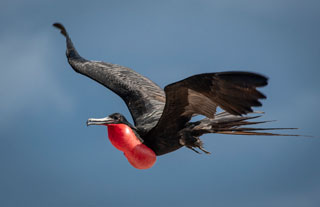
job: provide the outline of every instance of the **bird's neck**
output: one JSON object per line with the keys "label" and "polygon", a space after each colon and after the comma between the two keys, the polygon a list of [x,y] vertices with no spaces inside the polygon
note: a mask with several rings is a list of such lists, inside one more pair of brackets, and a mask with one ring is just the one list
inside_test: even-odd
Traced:
{"label": "bird's neck", "polygon": [[113,146],[124,153],[131,165],[132,165],[136,168],[141,169],[146,169],[152,167],[156,160],[156,156],[154,152],[148,147],[141,142],[137,137],[133,131],[128,125],[124,124],[108,124],[108,136]]}

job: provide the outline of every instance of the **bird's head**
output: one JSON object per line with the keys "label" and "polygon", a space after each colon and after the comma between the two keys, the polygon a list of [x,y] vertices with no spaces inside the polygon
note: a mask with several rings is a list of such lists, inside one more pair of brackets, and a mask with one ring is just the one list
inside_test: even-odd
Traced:
{"label": "bird's head", "polygon": [[126,151],[130,144],[131,147],[137,144],[141,143],[141,139],[137,133],[135,127],[130,124],[122,114],[118,113],[114,113],[104,118],[91,118],[87,120],[87,126],[92,125],[102,125],[107,126],[108,130],[108,136],[112,144],[118,149],[122,151]]}
{"label": "bird's head", "polygon": [[95,118],[91,118],[87,120],[87,125],[103,125],[107,126],[108,130],[108,135],[109,139],[114,147],[123,152],[130,164],[136,168],[141,169],[147,169],[153,166],[156,160],[156,155],[154,151],[145,145],[144,145],[142,140],[137,132],[135,127],[130,124],[122,114],[118,113],[114,113],[104,118],[97,119]]}
{"label": "bird's head", "polygon": [[104,118],[91,118],[87,120],[87,126],[92,125],[103,125],[107,126],[111,124],[125,124],[131,127],[132,128],[134,128],[127,120],[122,114],[118,113],[114,113]]}

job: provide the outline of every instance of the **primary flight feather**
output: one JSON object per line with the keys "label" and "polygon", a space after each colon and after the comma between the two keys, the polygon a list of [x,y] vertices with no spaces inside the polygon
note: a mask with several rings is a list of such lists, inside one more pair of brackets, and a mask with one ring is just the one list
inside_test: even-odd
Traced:
{"label": "primary flight feather", "polygon": [[[139,169],[148,169],[156,162],[156,157],[176,150],[185,146],[198,153],[197,149],[209,154],[203,147],[203,144],[199,137],[207,133],[214,133],[244,135],[283,135],[267,132],[260,132],[265,130],[284,129],[289,128],[253,128],[245,126],[263,123],[267,121],[254,122],[250,120],[261,116],[242,116],[254,112],[252,108],[262,106],[260,100],[267,97],[256,88],[267,86],[268,80],[265,76],[255,73],[238,71],[211,73],[199,74],[171,84],[162,89],[152,81],[129,68],[114,64],[104,62],[87,60],[81,57],[76,50],[64,26],[55,22],[54,27],[58,28],[65,37],[67,46],[66,55],[69,63],[75,71],[88,77],[107,87],[122,98],[128,107],[134,121],[134,125],[128,122],[122,114],[116,113],[101,119],[88,119],[87,125],[106,125],[108,129],[108,135],[111,142],[116,148],[124,153],[130,164]],[[196,115],[202,115],[207,117],[199,121],[190,122],[191,118]],[[221,108],[225,111],[217,114],[217,107]]]}

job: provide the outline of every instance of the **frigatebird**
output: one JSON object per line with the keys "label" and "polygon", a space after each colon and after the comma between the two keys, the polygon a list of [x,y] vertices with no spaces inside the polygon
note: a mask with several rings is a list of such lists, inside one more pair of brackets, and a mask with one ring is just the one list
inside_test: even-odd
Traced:
{"label": "frigatebird", "polygon": [[[105,125],[108,129],[108,136],[112,144],[126,156],[131,165],[139,169],[148,169],[156,162],[156,157],[172,152],[184,146],[198,153],[198,149],[209,154],[203,147],[203,144],[199,137],[204,134],[211,133],[243,135],[287,135],[259,131],[263,130],[288,129],[293,128],[253,128],[245,126],[263,123],[268,121],[251,121],[251,119],[257,118],[262,115],[247,116],[248,113],[255,113],[252,108],[262,106],[260,100],[267,97],[256,88],[267,86],[268,78],[260,74],[249,72],[237,71],[221,72],[198,74],[168,85],[163,89],[150,80],[131,69],[120,65],[97,61],[87,60],[80,56],[73,44],[64,26],[58,22],[52,25],[59,29],[66,39],[66,55],[69,63],[75,71],[94,80],[108,88],[121,97],[128,107],[134,122],[133,126],[121,113],[115,113],[100,119],[92,118],[87,120],[87,125]],[[191,122],[192,117],[197,115],[204,115],[204,119]],[[216,107],[220,107],[223,111],[218,113]]]}

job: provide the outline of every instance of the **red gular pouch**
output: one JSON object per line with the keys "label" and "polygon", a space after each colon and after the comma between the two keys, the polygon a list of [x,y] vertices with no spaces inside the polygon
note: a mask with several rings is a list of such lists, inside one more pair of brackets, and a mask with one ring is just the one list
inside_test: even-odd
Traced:
{"label": "red gular pouch", "polygon": [[141,142],[136,136],[131,128],[125,124],[107,124],[108,130],[108,135],[109,139],[114,147],[123,152],[130,164],[134,167],[138,169],[147,169],[152,167],[156,161],[156,155],[153,150],[152,150]]}

